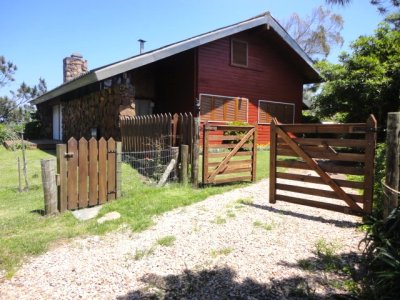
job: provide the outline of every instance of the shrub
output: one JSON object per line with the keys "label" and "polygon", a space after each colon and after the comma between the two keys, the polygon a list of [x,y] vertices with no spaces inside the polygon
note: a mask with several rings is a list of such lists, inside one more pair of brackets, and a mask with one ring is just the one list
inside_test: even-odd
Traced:
{"label": "shrub", "polygon": [[0,126],[0,143],[2,143],[7,140],[15,140],[19,139],[19,134],[17,133],[21,132],[23,127],[20,125],[13,123],[1,123]]}
{"label": "shrub", "polygon": [[398,299],[400,292],[400,207],[396,207],[386,219],[380,220],[373,218],[369,220],[370,225],[366,237],[362,240],[365,244],[364,255],[368,272],[363,284],[363,289],[365,294],[368,298],[381,299]]}
{"label": "shrub", "polygon": [[376,150],[375,162],[374,181],[374,186],[373,205],[374,203],[373,212],[374,216],[378,218],[382,217],[383,208],[383,204],[384,196],[381,183],[382,180],[385,176],[385,168],[386,148],[386,144],[382,143],[377,145]]}

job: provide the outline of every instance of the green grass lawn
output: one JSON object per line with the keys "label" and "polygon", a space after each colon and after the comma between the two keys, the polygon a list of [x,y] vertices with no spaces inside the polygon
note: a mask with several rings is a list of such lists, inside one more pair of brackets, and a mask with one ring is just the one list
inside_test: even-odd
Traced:
{"label": "green grass lawn", "polygon": [[[0,146],[0,269],[6,272],[7,277],[11,277],[21,264],[26,256],[41,254],[54,242],[61,242],[69,238],[80,236],[102,234],[118,229],[123,225],[127,226],[134,231],[144,230],[151,225],[154,216],[173,209],[203,200],[209,196],[248,184],[243,183],[194,189],[189,186],[173,184],[163,188],[156,188],[143,184],[136,171],[126,164],[122,165],[122,198],[104,205],[98,218],[111,211],[118,211],[121,215],[120,219],[98,225],[96,219],[85,221],[77,221],[69,211],[56,216],[47,217],[40,215],[44,208],[43,192],[41,185],[40,159],[54,157],[52,153],[48,153],[38,150],[27,150],[27,169],[29,189],[27,192],[18,192],[18,178],[16,157],[22,157],[20,152],[7,151]],[[257,170],[257,179],[268,177],[268,151],[260,151],[258,155]],[[21,186],[24,187],[24,179]]]}

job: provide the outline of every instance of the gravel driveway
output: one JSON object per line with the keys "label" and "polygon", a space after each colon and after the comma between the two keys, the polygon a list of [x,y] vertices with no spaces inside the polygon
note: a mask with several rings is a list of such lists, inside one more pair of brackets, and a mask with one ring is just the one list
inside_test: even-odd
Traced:
{"label": "gravel driveway", "polygon": [[105,236],[75,239],[25,263],[12,279],[0,284],[0,299],[219,299],[279,299],[309,297],[324,298],[334,293],[343,293],[337,283],[341,274],[321,268],[321,257],[315,252],[327,245],[340,257],[339,261],[352,267],[357,262],[358,244],[364,234],[356,230],[360,218],[343,214],[279,202],[273,205],[268,203],[268,181],[264,180],[255,184],[212,197],[196,204],[169,212],[156,219],[156,225],[145,231],[135,234],[125,228]]}

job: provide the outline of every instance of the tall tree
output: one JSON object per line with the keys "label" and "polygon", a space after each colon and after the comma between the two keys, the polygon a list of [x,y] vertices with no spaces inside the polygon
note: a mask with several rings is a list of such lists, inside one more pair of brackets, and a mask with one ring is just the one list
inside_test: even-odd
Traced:
{"label": "tall tree", "polygon": [[[27,121],[30,117],[30,113],[34,111],[34,107],[28,103],[29,101],[43,94],[47,91],[47,86],[45,80],[40,77],[38,85],[30,86],[23,82],[16,91],[10,91],[11,97],[5,96],[0,96],[0,122],[14,122]],[[17,66],[9,60],[8,62],[4,56],[0,56],[0,88],[4,88],[9,82],[15,81],[14,75],[17,70]]]}
{"label": "tall tree", "polygon": [[[400,7],[400,0],[369,0],[369,2],[373,5],[377,6],[378,10],[383,14],[387,14],[391,10],[396,9]],[[326,0],[326,3],[331,4],[336,4],[344,6],[352,2],[352,0]]]}
{"label": "tall tree", "polygon": [[340,56],[338,64],[333,64],[323,61],[317,64],[321,74],[326,82],[322,84],[320,93],[313,98],[313,106],[320,117],[335,117],[340,121],[365,121],[368,115],[374,113],[381,125],[386,123],[387,112],[400,110],[400,32],[388,23],[381,23],[373,35],[359,37],[351,46],[352,53],[345,53]]}
{"label": "tall tree", "polygon": [[4,87],[8,82],[16,80],[13,78],[15,77],[13,77],[17,69],[17,66],[10,61],[7,61],[4,56],[0,56],[0,87]]}
{"label": "tall tree", "polygon": [[320,58],[325,58],[329,55],[332,46],[339,45],[340,47],[343,43],[343,38],[341,35],[341,31],[343,28],[343,20],[340,15],[332,13],[330,10],[321,6],[312,10],[311,15],[302,18],[296,12],[286,21],[282,22],[283,26],[309,56],[315,59]]}

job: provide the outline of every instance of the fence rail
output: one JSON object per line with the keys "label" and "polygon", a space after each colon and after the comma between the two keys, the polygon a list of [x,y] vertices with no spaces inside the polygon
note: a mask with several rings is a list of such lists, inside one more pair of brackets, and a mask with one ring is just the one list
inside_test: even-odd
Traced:
{"label": "fence rail", "polygon": [[[371,115],[365,123],[351,124],[281,124],[274,118],[271,124],[270,182],[270,202],[274,204],[277,200],[353,214],[369,214],[372,210],[374,160],[377,122]],[[313,196],[323,197],[330,200],[312,200]],[[305,187],[303,182],[317,184],[311,187]]]}

